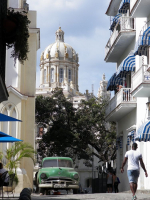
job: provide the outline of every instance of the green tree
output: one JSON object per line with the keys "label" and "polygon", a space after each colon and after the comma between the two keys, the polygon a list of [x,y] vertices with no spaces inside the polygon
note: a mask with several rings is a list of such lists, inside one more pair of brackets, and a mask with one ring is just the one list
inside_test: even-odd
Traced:
{"label": "green tree", "polygon": [[9,171],[9,174],[11,174],[15,172],[16,176],[16,182],[18,182],[18,180],[16,170],[18,166],[19,162],[20,161],[24,158],[31,158],[33,161],[34,163],[34,152],[35,154],[34,148],[30,144],[22,142],[16,142],[16,143],[6,150],[6,154],[5,157],[7,161],[6,163],[6,167]]}
{"label": "green tree", "polygon": [[73,104],[70,100],[65,98],[62,90],[57,88],[53,93],[51,97],[47,97],[39,96],[36,99],[36,122],[42,126],[47,128],[47,132],[43,135],[42,139],[39,144],[39,155],[43,157],[56,155],[59,156],[69,156],[75,160],[77,158],[79,159],[92,160],[92,154],[99,158],[99,160],[104,162],[109,160],[113,155],[115,151],[115,143],[116,135],[115,124],[110,124],[106,123],[105,118],[105,113],[106,101],[93,98],[87,101],[82,101],[78,109],[73,108]]}

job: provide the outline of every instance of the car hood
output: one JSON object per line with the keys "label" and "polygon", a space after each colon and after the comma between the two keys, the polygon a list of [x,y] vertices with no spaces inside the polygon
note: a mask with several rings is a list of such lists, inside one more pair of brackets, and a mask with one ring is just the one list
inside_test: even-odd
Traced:
{"label": "car hood", "polygon": [[52,168],[44,168],[40,169],[38,174],[41,175],[39,174],[44,173],[46,174],[48,178],[51,177],[64,177],[73,178],[73,175],[77,173],[73,168],[56,167],[55,167],[50,167]]}

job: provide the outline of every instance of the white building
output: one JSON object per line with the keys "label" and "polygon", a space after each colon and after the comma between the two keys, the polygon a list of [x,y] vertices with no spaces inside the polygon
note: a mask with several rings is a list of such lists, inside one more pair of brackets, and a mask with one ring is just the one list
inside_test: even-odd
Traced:
{"label": "white building", "polygon": [[[111,0],[106,13],[110,17],[112,21],[110,29],[112,33],[105,47],[105,61],[116,63],[116,70],[107,84],[107,90],[111,91],[115,90],[114,97],[110,100],[106,110],[106,117],[107,121],[115,121],[117,124],[117,144],[118,148],[117,153],[117,174],[122,182],[119,185],[121,191],[129,190],[129,186],[126,173],[122,174],[120,172],[120,168],[126,151],[130,149],[132,141],[136,140],[138,143],[138,150],[142,153],[144,162],[149,173],[150,169],[150,158],[148,155],[150,150],[150,146],[148,141],[150,137],[150,107],[147,106],[150,99],[150,74],[149,72],[150,60],[150,1],[142,0]],[[144,172],[141,168],[140,172],[140,176],[138,184],[138,189],[150,189],[150,177],[145,178]],[[118,91],[116,91],[116,84],[124,86]],[[141,141],[145,139],[145,143]]]}
{"label": "white building", "polygon": [[[55,34],[55,42],[51,44],[41,53],[40,66],[40,84],[39,88],[36,89],[36,96],[40,95],[47,96],[51,96],[51,91],[52,91],[57,87],[62,88],[65,96],[66,97],[71,98],[69,99],[73,102],[73,106],[77,108],[79,103],[83,100],[87,100],[93,96],[87,89],[85,94],[79,93],[78,79],[79,63],[78,65],[79,59],[78,55],[76,52],[70,45],[64,42],[64,31],[59,27]],[[92,169],[91,167],[87,167],[83,164],[83,160],[76,163],[78,167],[76,170],[79,172],[80,176],[80,181],[83,188],[87,188],[90,185],[92,185],[91,181],[92,179]],[[37,127],[37,131],[36,135],[39,136],[41,132],[41,127]],[[96,167],[93,170],[95,177],[98,177]],[[97,159],[95,159],[94,166],[95,166],[99,165],[97,163]],[[36,172],[37,168],[35,168]],[[38,136],[37,139],[39,139]]]}
{"label": "white building", "polygon": [[[29,44],[28,60],[25,61],[23,66],[18,60],[15,64],[13,57],[11,59],[11,53],[12,49],[7,50],[6,55],[6,75],[5,79],[8,92],[9,96],[7,101],[3,101],[0,105],[0,112],[9,116],[22,120],[22,122],[0,122],[0,131],[17,138],[23,140],[23,142],[27,142],[34,146],[35,142],[35,138],[34,136],[35,132],[34,128],[35,124],[35,103],[36,69],[36,53],[39,48],[40,42],[39,38],[40,36],[40,30],[37,26],[36,21],[37,14],[36,11],[32,11],[28,10],[29,6],[26,2],[26,0],[8,0],[8,7],[15,8],[16,11],[21,11],[26,10],[28,18],[31,22],[29,25],[29,34],[30,36],[28,40]],[[33,168],[34,168],[32,160],[28,159],[23,159],[17,171],[19,180],[19,183],[15,190],[16,192],[20,192],[23,188],[28,187],[32,188],[33,182]],[[0,150],[5,156],[5,150],[11,146],[11,143],[0,143]]]}

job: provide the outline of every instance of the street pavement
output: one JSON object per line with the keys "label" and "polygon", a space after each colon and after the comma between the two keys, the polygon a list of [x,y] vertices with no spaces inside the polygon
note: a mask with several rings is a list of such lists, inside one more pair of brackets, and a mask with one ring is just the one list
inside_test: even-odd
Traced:
{"label": "street pavement", "polygon": [[[32,193],[31,198],[31,200],[65,200],[132,200],[132,194],[129,192],[125,193],[104,193],[86,194],[73,194],[69,193],[67,196],[67,194],[55,195],[43,195]],[[150,191],[145,191],[147,192],[137,192],[137,200],[150,200]],[[9,199],[6,193],[4,194],[5,198],[3,199],[8,200],[12,199],[15,200],[19,200],[19,194],[14,194],[14,199],[13,197],[12,195],[8,195],[11,197]],[[1,200],[1,195],[0,198]]]}
{"label": "street pavement", "polygon": [[[132,196],[131,193],[101,193],[97,193],[95,194],[80,194],[72,195],[74,194],[64,195],[43,195],[41,196],[36,194],[32,194],[31,199],[34,200],[49,200],[47,199],[54,200],[86,200],[132,200]],[[137,196],[138,200],[150,200],[150,194],[138,193]]]}

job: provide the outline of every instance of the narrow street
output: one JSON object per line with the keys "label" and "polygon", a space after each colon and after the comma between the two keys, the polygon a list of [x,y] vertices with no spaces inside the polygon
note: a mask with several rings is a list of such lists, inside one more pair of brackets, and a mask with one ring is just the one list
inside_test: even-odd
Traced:
{"label": "narrow street", "polygon": [[[45,195],[41,196],[36,194],[33,194],[31,197],[32,200],[42,200],[46,199],[55,200],[61,199],[66,200],[111,200],[131,200],[132,198],[132,197],[131,193],[116,193],[118,194],[112,193],[98,193],[94,194],[79,194],[75,195],[71,194],[67,195],[66,194],[62,195]],[[138,200],[150,200],[150,196],[149,194],[145,194],[139,193],[137,195]]]}

